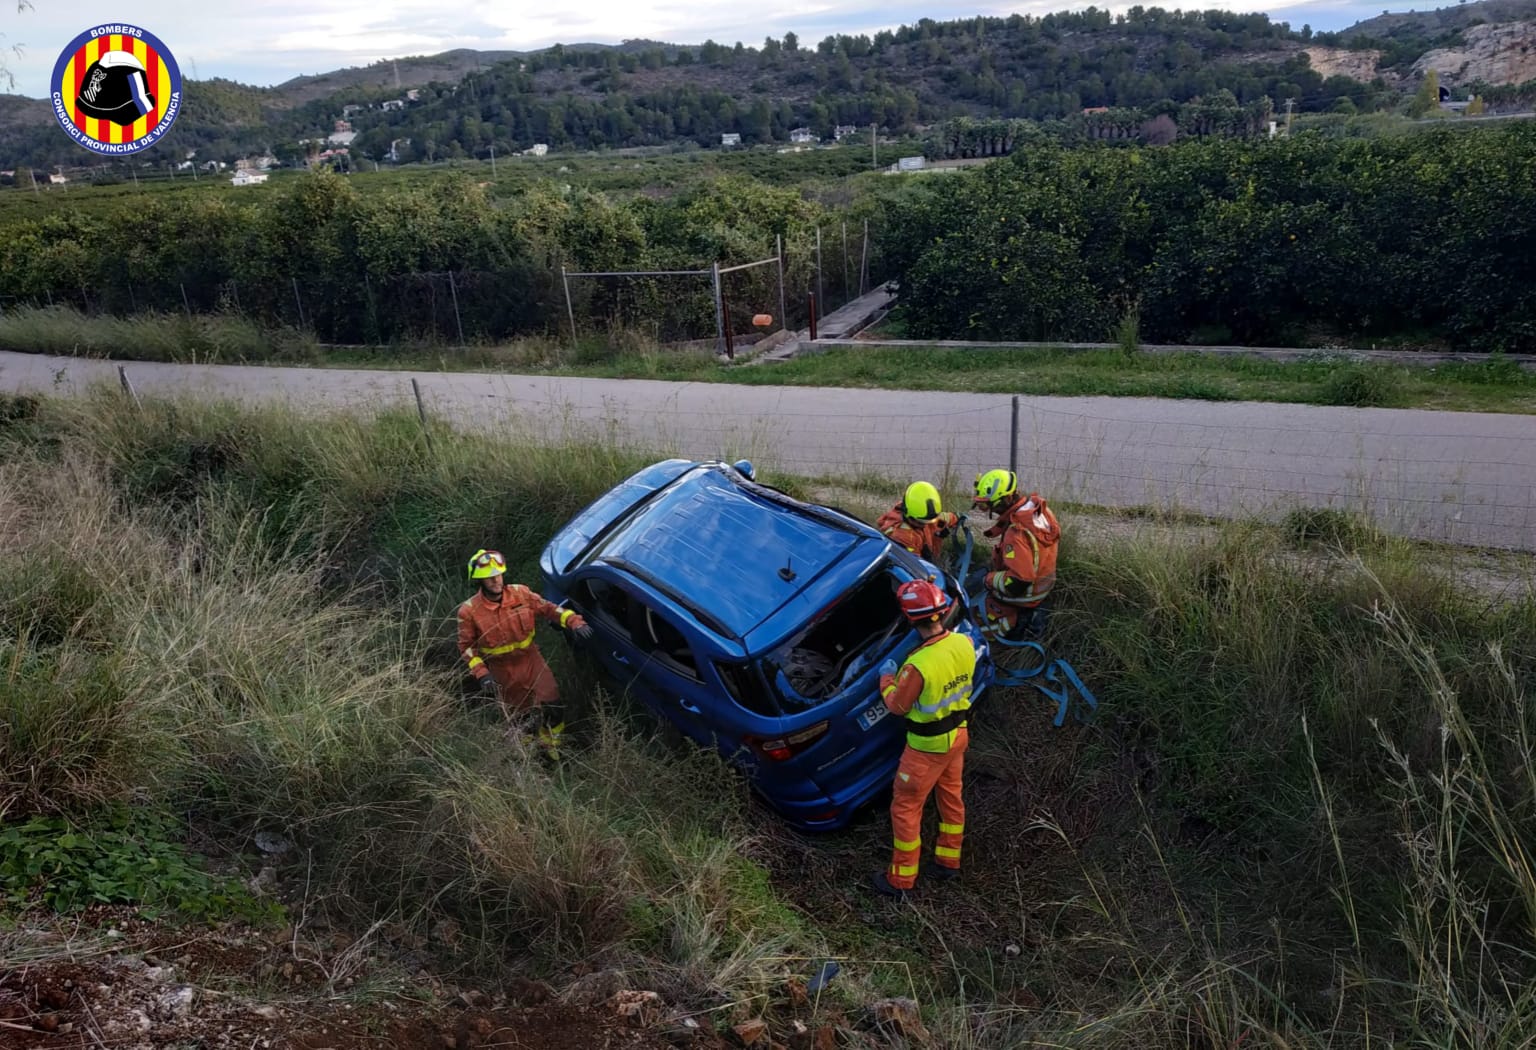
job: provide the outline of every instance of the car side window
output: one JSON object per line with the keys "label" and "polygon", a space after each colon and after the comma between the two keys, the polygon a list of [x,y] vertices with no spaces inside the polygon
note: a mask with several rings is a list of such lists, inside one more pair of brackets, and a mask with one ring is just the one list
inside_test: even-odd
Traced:
{"label": "car side window", "polygon": [[582,601],[612,628],[623,634],[632,645],[664,665],[669,671],[694,680],[701,680],[696,658],[685,636],[659,613],[620,587],[599,579],[589,579],[581,584]]}

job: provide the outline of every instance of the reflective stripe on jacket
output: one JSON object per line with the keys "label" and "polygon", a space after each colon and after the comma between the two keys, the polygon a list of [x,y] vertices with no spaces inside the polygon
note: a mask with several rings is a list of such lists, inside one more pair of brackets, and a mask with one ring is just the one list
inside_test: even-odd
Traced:
{"label": "reflective stripe on jacket", "polygon": [[[882,690],[888,707],[908,720],[907,744],[915,750],[931,753],[946,753],[953,744],[958,730],[966,725],[965,713],[970,709],[976,653],[972,642],[964,635],[948,632],[920,646],[909,655],[901,671]],[[914,676],[921,681],[921,689],[907,708],[907,698]]]}
{"label": "reflective stripe on jacket", "polygon": [[506,584],[499,601],[489,600],[482,590],[460,605],[457,613],[458,627],[458,647],[472,674],[479,678],[487,673],[484,663],[485,659],[517,659],[517,654],[532,648],[538,618],[562,625],[574,614],[569,610],[562,610],[524,585]]}
{"label": "reflective stripe on jacket", "polygon": [[1054,585],[1061,532],[1058,521],[1043,500],[1033,497],[1015,504],[988,534],[994,535],[1001,531],[1001,540],[994,549],[986,585],[992,599],[1005,604],[1030,607],[1038,604],[1047,596]]}

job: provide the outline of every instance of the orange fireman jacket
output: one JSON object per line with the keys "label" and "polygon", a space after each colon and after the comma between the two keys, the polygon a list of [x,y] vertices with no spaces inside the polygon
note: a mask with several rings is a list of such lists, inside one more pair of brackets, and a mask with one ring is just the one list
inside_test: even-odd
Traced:
{"label": "orange fireman jacket", "polygon": [[1027,498],[1016,501],[984,535],[1001,538],[993,552],[986,584],[990,597],[1005,604],[1034,606],[1045,598],[1054,584],[1061,531],[1055,515],[1037,493],[1031,493]]}
{"label": "orange fireman jacket", "polygon": [[563,626],[576,614],[570,610],[563,610],[523,585],[508,583],[504,588],[499,601],[491,600],[481,590],[461,604],[458,610],[458,645],[471,673],[478,679],[488,674],[487,660],[498,664],[514,662],[527,651],[538,652],[532,645],[538,618]]}
{"label": "orange fireman jacket", "polygon": [[959,525],[958,515],[953,512],[942,512],[930,522],[914,522],[906,517],[903,506],[899,504],[880,516],[876,523],[876,528],[893,541],[915,554],[931,562],[937,562],[942,554],[943,540]]}

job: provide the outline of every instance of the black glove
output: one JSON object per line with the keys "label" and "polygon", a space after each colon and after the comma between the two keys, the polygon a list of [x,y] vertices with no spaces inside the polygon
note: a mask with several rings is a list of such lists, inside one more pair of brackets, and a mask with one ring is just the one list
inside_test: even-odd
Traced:
{"label": "black glove", "polygon": [[481,695],[492,698],[496,698],[497,690],[496,685],[491,676],[488,674],[478,679],[478,688]]}

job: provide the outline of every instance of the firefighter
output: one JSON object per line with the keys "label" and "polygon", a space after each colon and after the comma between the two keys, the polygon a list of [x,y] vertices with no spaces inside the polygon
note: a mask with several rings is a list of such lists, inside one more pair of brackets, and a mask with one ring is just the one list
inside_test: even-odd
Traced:
{"label": "firefighter", "polygon": [[1048,613],[1045,603],[1054,587],[1061,529],[1055,516],[1039,493],[1019,494],[1017,475],[1007,470],[991,470],[976,478],[974,505],[999,519],[982,534],[998,540],[984,582],[986,600],[983,633],[1015,640],[1041,637]]}
{"label": "firefighter", "polygon": [[504,582],[505,560],[500,552],[481,549],[472,557],[467,568],[470,581],[479,583],[479,590],[457,608],[458,646],[485,697],[496,699],[508,720],[534,708],[539,714],[538,742],[546,755],[558,760],[560,740],[565,727],[556,680],[534,641],[536,622],[539,618],[569,629],[580,638],[590,637],[591,629],[579,614],[550,603],[524,585]]}
{"label": "firefighter", "polygon": [[968,745],[967,719],[977,656],[969,637],[946,629],[942,620],[952,600],[936,583],[921,579],[902,583],[896,593],[903,615],[915,625],[922,641],[899,668],[889,659],[880,668],[880,691],[887,710],[907,720],[906,744],[893,785],[891,809],[893,848],[889,868],[872,873],[872,887],[880,894],[901,898],[915,886],[919,868],[922,814],[930,793],[935,794],[940,818],[930,877],[943,881],[959,876],[965,815],[962,794],[963,759]]}
{"label": "firefighter", "polygon": [[943,511],[939,492],[930,482],[918,481],[910,484],[905,491],[902,501],[883,514],[876,522],[876,526],[882,533],[914,554],[936,564],[942,553],[944,541],[964,519],[952,512]]}

